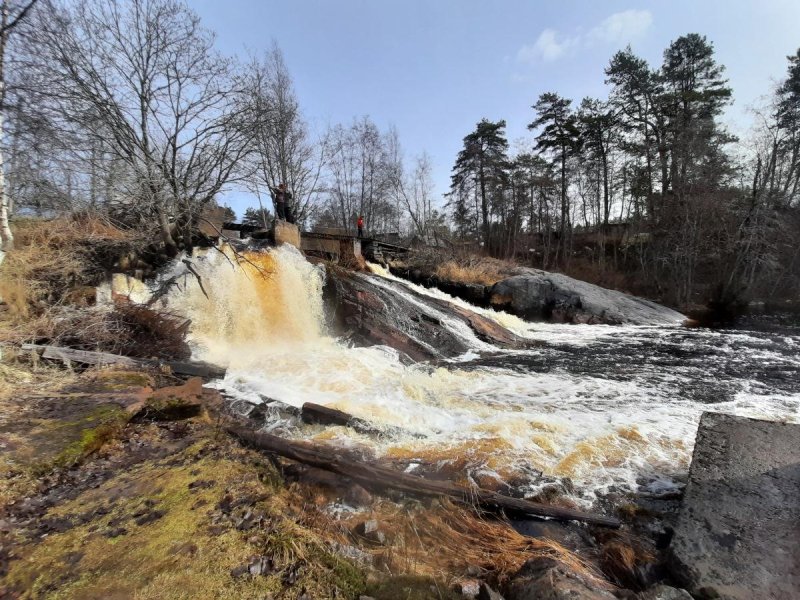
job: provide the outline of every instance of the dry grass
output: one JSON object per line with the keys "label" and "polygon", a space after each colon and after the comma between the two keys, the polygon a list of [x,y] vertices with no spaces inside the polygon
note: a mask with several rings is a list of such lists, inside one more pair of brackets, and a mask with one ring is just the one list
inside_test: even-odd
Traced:
{"label": "dry grass", "polygon": [[492,285],[505,277],[508,265],[498,260],[480,257],[459,261],[448,261],[437,267],[434,273],[440,279],[454,282],[484,285]]}
{"label": "dry grass", "polygon": [[607,577],[622,587],[638,590],[643,589],[642,573],[646,572],[648,565],[655,562],[656,558],[654,549],[645,544],[640,538],[636,538],[624,532],[614,531],[602,531],[596,537],[601,544],[599,559],[600,566]]}
{"label": "dry grass", "polygon": [[514,263],[475,254],[458,252],[441,249],[426,249],[412,252],[408,258],[408,264],[413,269],[417,269],[430,276],[434,276],[440,279],[452,282],[485,285],[491,285],[508,276],[510,270],[514,268]]}
{"label": "dry grass", "polygon": [[52,220],[32,219],[16,221],[13,226],[15,237],[15,249],[9,253],[0,270],[0,297],[6,305],[5,320],[12,326],[39,315],[49,307],[70,302],[86,302],[86,287],[97,285],[104,272],[101,263],[120,249],[135,244],[135,239],[132,234],[120,230],[96,217],[64,217]]}
{"label": "dry grass", "polygon": [[370,549],[376,565],[394,574],[428,576],[450,582],[465,574],[468,568],[479,568],[483,576],[497,585],[505,584],[529,559],[540,557],[551,558],[563,564],[570,570],[598,583],[600,587],[608,585],[588,562],[554,541],[544,538],[531,538],[518,533],[505,521],[496,518],[484,519],[477,512],[442,499],[428,508],[417,505],[400,506],[387,502],[376,505],[370,518],[377,519],[389,543]]}
{"label": "dry grass", "polygon": [[113,310],[94,308],[95,286],[103,280],[108,269],[118,260],[125,260],[128,254],[144,242],[134,233],[120,230],[99,217],[89,216],[73,216],[49,220],[31,219],[15,222],[15,250],[9,253],[0,270],[0,298],[4,302],[0,316],[0,343],[18,344],[23,342],[42,341],[80,349],[102,351],[144,358],[186,358],[190,353],[184,339],[187,322],[170,314],[139,306],[119,304]]}
{"label": "dry grass", "polygon": [[82,350],[106,352],[139,358],[184,359],[190,357],[190,350],[185,340],[188,324],[186,320],[163,310],[156,310],[143,306],[123,303],[119,303],[112,309],[102,307],[83,309],[64,308],[51,310],[41,321],[37,333],[37,339],[45,339],[50,343]]}

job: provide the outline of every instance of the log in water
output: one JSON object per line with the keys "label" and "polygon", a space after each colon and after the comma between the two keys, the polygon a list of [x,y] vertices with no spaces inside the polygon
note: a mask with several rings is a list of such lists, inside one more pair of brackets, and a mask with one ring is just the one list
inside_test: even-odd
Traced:
{"label": "log in water", "polygon": [[614,518],[505,496],[492,491],[479,488],[464,488],[447,481],[434,481],[380,466],[343,458],[336,449],[322,445],[297,442],[239,427],[228,427],[227,431],[239,439],[257,448],[315,467],[331,471],[350,478],[365,486],[392,489],[416,495],[437,496],[446,496],[463,503],[505,512],[543,517],[564,521],[574,520],[611,528],[619,528],[620,522]]}

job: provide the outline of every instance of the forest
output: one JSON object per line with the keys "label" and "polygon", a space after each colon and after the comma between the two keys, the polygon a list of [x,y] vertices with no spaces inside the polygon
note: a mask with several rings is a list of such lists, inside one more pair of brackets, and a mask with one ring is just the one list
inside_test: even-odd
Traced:
{"label": "forest", "polygon": [[461,240],[478,240],[491,256],[521,258],[545,269],[569,269],[578,260],[584,270],[622,272],[635,277],[638,290],[682,307],[707,301],[723,308],[754,298],[796,297],[798,280],[800,144],[800,52],[788,57],[788,73],[757,117],[758,126],[749,140],[736,140],[719,121],[734,96],[709,40],[698,34],[688,34],[673,41],[665,50],[663,64],[654,68],[627,48],[613,55],[604,73],[610,89],[608,99],[583,98],[578,105],[554,92],[542,94],[532,107],[532,150],[510,156],[504,121],[481,120],[467,137],[454,165],[449,201],[454,231]]}
{"label": "forest", "polygon": [[710,40],[694,32],[677,38],[664,51],[662,65],[650,65],[629,47],[612,55],[605,70],[608,98],[568,99],[553,91],[532,99],[527,150],[511,152],[502,120],[481,119],[466,137],[454,162],[450,190],[434,190],[430,156],[405,156],[396,128],[380,129],[367,115],[317,131],[308,125],[279,45],[244,58],[223,55],[215,47],[215,35],[186,4],[176,0],[71,2],[3,1],[0,43],[0,110],[3,132],[0,225],[3,257],[14,248],[10,222],[19,217],[91,214],[149,238],[161,255],[174,256],[193,245],[200,225],[228,189],[246,190],[258,201],[242,217],[245,222],[266,224],[272,216],[269,188],[284,180],[294,196],[296,217],[303,228],[330,224],[353,232],[357,215],[364,214],[371,235],[392,234],[460,255],[482,255],[569,274],[685,307],[709,303],[721,306],[796,298],[800,276],[797,240],[800,224],[800,50],[788,57],[787,70],[755,117],[756,126],[747,139],[736,139],[720,122],[734,95]]}

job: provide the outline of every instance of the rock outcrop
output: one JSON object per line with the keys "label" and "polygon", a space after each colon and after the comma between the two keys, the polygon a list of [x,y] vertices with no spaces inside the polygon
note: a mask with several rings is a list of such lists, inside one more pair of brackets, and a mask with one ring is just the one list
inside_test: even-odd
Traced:
{"label": "rock outcrop", "polygon": [[703,413],[698,431],[690,474],[671,549],[674,560],[674,576],[697,598],[719,598],[733,600],[764,598],[787,600],[800,597],[800,458],[800,425],[756,420],[714,413]]}
{"label": "rock outcrop", "polygon": [[452,323],[461,322],[479,339],[500,348],[521,348],[534,344],[520,338],[496,322],[468,309],[443,300],[421,295],[401,285],[364,274],[357,274],[343,269],[333,268],[328,271],[325,296],[332,324],[337,334],[346,336],[360,345],[389,345],[416,360],[454,357],[467,351],[470,347],[464,337],[453,332]]}
{"label": "rock outcrop", "polygon": [[328,269],[324,293],[330,322],[337,334],[346,336],[359,345],[386,345],[396,349],[416,361],[453,357],[466,352],[467,348],[465,343],[446,329],[434,311],[426,311],[402,297],[370,283],[369,278],[340,269]]}
{"label": "rock outcrop", "polygon": [[532,269],[517,269],[516,274],[493,285],[489,291],[489,301],[493,307],[510,312],[528,320],[541,320],[572,323],[650,325],[679,324],[687,319],[684,315],[654,302],[620,292],[607,289],[560,274]]}
{"label": "rock outcrop", "polygon": [[527,268],[516,268],[509,272],[507,277],[490,286],[447,280],[421,270],[398,264],[391,264],[391,273],[427,287],[432,287],[476,305],[505,311],[531,321],[549,321],[571,323],[655,325],[683,323],[687,319],[685,315],[651,301],[575,279],[562,274]]}

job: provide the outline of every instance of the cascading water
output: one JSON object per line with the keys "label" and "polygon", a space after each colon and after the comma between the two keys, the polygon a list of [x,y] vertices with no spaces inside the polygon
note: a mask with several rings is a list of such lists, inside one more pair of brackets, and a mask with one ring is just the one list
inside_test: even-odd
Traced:
{"label": "cascading water", "polygon": [[[293,434],[370,447],[379,455],[425,461],[455,461],[472,472],[536,487],[548,478],[570,477],[578,495],[587,500],[610,487],[669,489],[687,468],[699,414],[708,409],[764,418],[794,420],[800,419],[800,363],[796,351],[800,338],[796,333],[717,332],[664,327],[578,326],[528,323],[507,314],[476,308],[450,296],[396,279],[376,266],[368,277],[374,285],[401,295],[441,316],[441,323],[473,349],[438,368],[427,364],[405,365],[396,351],[386,347],[355,348],[326,335],[322,293],[325,271],[309,263],[295,248],[286,245],[268,252],[248,252],[249,262],[234,264],[217,252],[196,263],[207,297],[193,278],[169,296],[169,305],[192,319],[190,338],[195,358],[226,365],[229,373],[217,385],[232,396],[255,404],[269,398],[295,406],[311,401],[341,409],[387,429],[386,436],[368,437],[343,427],[294,429]],[[425,296],[459,305],[493,320],[522,337],[546,343],[531,350],[504,351],[478,340],[462,321],[448,317],[438,304],[425,305]]]}

